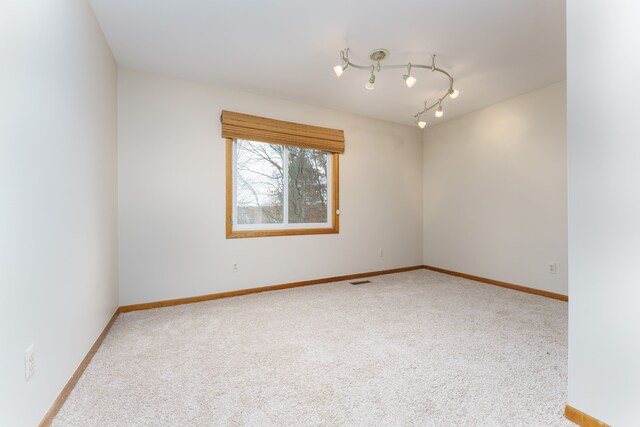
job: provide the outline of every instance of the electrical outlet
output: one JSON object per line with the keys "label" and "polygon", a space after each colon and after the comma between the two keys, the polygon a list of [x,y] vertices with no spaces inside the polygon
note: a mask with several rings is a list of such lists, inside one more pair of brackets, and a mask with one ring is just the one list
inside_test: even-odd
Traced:
{"label": "electrical outlet", "polygon": [[34,346],[32,343],[25,351],[25,381],[27,381],[34,375],[35,371],[35,355]]}
{"label": "electrical outlet", "polygon": [[239,269],[239,265],[237,263],[233,263],[232,270],[235,274],[236,271],[237,273]]}
{"label": "electrical outlet", "polygon": [[550,263],[548,266],[548,273],[552,274],[556,274],[557,271],[556,267],[556,263]]}
{"label": "electrical outlet", "polygon": [[384,250],[385,249],[381,248],[379,250],[379,256],[382,257],[384,256]]}

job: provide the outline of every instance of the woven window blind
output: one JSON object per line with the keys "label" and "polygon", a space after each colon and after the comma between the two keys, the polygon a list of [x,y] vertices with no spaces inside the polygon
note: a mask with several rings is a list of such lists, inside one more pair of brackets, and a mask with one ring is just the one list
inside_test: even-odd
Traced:
{"label": "woven window blind", "polygon": [[332,129],[289,122],[249,115],[223,110],[221,115],[222,129],[222,138],[242,139],[307,148],[342,154],[345,150],[344,135],[343,130]]}

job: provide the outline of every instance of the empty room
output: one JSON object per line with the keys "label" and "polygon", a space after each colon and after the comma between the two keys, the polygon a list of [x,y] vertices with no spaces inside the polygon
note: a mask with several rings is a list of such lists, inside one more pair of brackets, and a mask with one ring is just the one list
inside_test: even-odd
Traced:
{"label": "empty room", "polygon": [[1,0],[0,13],[0,426],[392,426],[639,426],[640,420],[640,135],[636,97],[640,90],[640,4],[626,0],[349,1],[63,0]]}

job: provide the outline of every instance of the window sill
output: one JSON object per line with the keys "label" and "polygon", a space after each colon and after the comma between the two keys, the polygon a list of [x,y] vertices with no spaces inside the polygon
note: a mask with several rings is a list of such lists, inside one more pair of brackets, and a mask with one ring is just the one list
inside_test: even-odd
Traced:
{"label": "window sill", "polygon": [[298,229],[265,230],[239,230],[227,232],[226,239],[241,238],[269,237],[282,236],[307,235],[328,234],[338,234],[339,232],[338,226],[331,228],[320,228]]}

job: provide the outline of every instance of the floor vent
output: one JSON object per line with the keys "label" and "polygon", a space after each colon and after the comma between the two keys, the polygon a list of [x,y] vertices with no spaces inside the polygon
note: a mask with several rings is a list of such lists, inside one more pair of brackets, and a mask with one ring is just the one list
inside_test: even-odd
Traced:
{"label": "floor vent", "polygon": [[372,282],[369,280],[361,280],[363,281],[358,281],[350,282],[350,284],[354,285],[358,285],[370,283]]}

